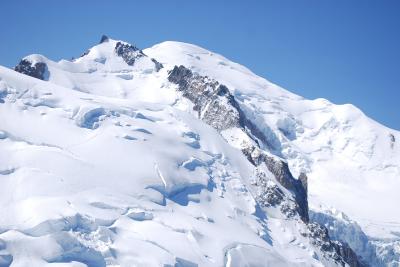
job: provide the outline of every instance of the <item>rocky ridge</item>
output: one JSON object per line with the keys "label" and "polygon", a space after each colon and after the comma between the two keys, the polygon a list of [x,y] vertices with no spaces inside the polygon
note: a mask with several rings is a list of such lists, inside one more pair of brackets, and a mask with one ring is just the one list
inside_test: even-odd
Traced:
{"label": "rocky ridge", "polygon": [[324,226],[316,223],[309,223],[308,205],[307,196],[307,176],[302,172],[297,180],[292,175],[288,167],[287,163],[273,155],[270,155],[261,149],[261,142],[267,147],[271,147],[266,136],[247,118],[228,88],[217,81],[205,76],[201,76],[193,72],[189,69],[181,65],[182,66],[175,66],[169,73],[168,80],[178,85],[178,90],[194,104],[193,109],[198,113],[198,117],[220,132],[227,129],[234,128],[239,128],[249,136],[255,142],[246,144],[242,151],[253,165],[258,166],[264,164],[269,172],[272,173],[276,180],[282,186],[294,195],[293,201],[289,195],[289,198],[279,186],[268,179],[266,174],[263,170],[258,170],[255,181],[253,185],[257,188],[257,199],[261,207],[279,206],[282,213],[289,218],[293,218],[297,215],[308,227],[308,231],[303,235],[311,238],[313,244],[324,252],[325,257],[332,259],[342,265],[348,264],[352,267],[361,267],[366,266],[359,261],[358,257],[348,245],[339,241],[332,241],[329,236],[328,231]]}

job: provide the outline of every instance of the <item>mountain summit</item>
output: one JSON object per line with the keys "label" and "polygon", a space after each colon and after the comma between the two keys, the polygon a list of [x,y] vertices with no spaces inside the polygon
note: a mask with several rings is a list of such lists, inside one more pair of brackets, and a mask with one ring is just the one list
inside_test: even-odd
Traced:
{"label": "mountain summit", "polygon": [[194,45],[177,42],[165,42],[143,50],[131,44],[103,36],[100,42],[77,59],[55,62],[41,55],[31,55],[23,58],[13,70],[0,66],[0,266],[46,266],[50,265],[83,266],[400,266],[400,211],[397,207],[400,182],[400,133],[370,119],[353,105],[335,105],[324,99],[308,100],[287,91],[256,75],[246,68],[219,55]]}

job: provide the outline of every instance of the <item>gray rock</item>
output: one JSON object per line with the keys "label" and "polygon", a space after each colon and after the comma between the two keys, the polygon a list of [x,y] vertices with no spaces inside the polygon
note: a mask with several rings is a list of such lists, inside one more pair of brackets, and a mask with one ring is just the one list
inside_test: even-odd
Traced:
{"label": "gray rock", "polygon": [[369,265],[364,264],[366,263],[361,262],[356,253],[345,243],[336,241],[332,241],[333,247],[334,245],[335,250],[350,267],[369,267]]}
{"label": "gray rock", "polygon": [[325,257],[332,259],[337,263],[343,266],[347,264],[351,267],[367,267],[367,265],[363,264],[359,259],[355,252],[345,243],[337,241],[332,241],[329,236],[327,228],[317,223],[309,223],[307,226],[307,232],[302,235],[309,237],[311,242],[315,247],[319,248]]}
{"label": "gray rock", "polygon": [[155,65],[155,69],[157,72],[161,69],[163,68],[163,64],[162,64],[156,60],[152,58],[151,59],[152,61]]}
{"label": "gray rock", "polygon": [[42,62],[38,62],[34,64],[31,62],[25,59],[24,59],[19,62],[19,64],[13,69],[16,71],[30,76],[38,79],[45,80],[48,73],[48,69],[46,64]]}
{"label": "gray rock", "polygon": [[256,180],[254,184],[259,190],[256,199],[259,204],[263,207],[269,207],[274,206],[274,207],[279,205],[285,200],[285,196],[283,191],[280,189],[278,185],[271,183],[269,183],[269,180],[264,172],[258,172],[256,175]]}
{"label": "gray rock", "polygon": [[391,253],[391,250],[396,250],[396,240],[380,239],[372,239],[367,236],[356,222],[351,220],[344,214],[342,214],[340,219],[328,213],[316,212],[310,211],[310,220],[325,226],[328,229],[330,238],[337,241],[344,242],[360,257],[360,261],[367,263],[371,266],[377,267],[392,266],[400,266],[395,264],[400,261],[400,255],[397,253]]}
{"label": "gray rock", "polygon": [[389,134],[390,141],[390,145],[393,150],[394,146],[394,145],[396,141],[395,136],[393,134]]}
{"label": "gray rock", "polygon": [[[133,66],[136,60],[143,57],[148,57],[143,53],[144,52],[135,46],[130,44],[119,42],[117,42],[117,43],[114,50],[117,55],[123,58],[123,59],[128,65]],[[163,68],[163,65],[154,59],[151,59],[155,66],[155,70],[158,71],[162,68]]]}
{"label": "gray rock", "polygon": [[194,110],[198,111],[199,118],[205,121],[219,131],[234,127],[239,127],[250,133],[249,136],[257,143],[261,143],[271,150],[277,151],[276,142],[277,138],[273,136],[268,137],[250,120],[246,116],[239,104],[226,86],[221,84],[217,81],[206,76],[201,76],[182,65],[173,68],[169,73],[168,80],[178,85],[178,89],[183,92],[183,96],[187,98],[194,103]]}
{"label": "gray rock", "polygon": [[137,59],[145,56],[143,52],[136,47],[130,44],[126,44],[118,41],[115,47],[115,51],[117,55],[123,58],[123,59],[128,65],[133,66],[135,62]]}
{"label": "gray rock", "polygon": [[242,151],[246,156],[251,163],[257,166],[263,163],[267,166],[267,168],[275,177],[278,182],[285,188],[292,192],[295,198],[297,205],[294,207],[302,220],[307,223],[309,221],[308,210],[307,183],[306,175],[301,175],[301,179],[295,179],[292,175],[286,162],[283,161],[268,155],[258,148],[253,146],[242,150]]}
{"label": "gray rock", "polygon": [[99,43],[109,42],[107,41],[109,41],[109,39],[106,35],[102,35],[101,39]]}
{"label": "gray rock", "polygon": [[201,76],[192,72],[192,71],[181,65],[182,66],[175,66],[173,70],[169,72],[168,80],[178,85],[178,89],[184,94],[182,95],[194,103],[194,110],[198,112],[198,117],[219,131],[235,127],[240,127],[240,122],[243,116],[236,101],[229,91],[227,87],[206,76]]}

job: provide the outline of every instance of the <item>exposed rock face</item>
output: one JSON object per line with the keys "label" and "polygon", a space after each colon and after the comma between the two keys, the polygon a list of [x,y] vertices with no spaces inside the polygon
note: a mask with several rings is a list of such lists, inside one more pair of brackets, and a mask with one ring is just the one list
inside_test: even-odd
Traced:
{"label": "exposed rock face", "polygon": [[243,128],[247,131],[251,132],[251,138],[257,142],[261,142],[267,147],[273,149],[273,146],[263,132],[256,127],[245,115],[238,103],[227,87],[206,76],[201,76],[187,68],[181,65],[180,67],[176,66],[169,73],[168,81],[179,85],[179,90],[183,92],[183,96],[187,98],[195,104],[194,108],[198,113],[199,117],[219,131],[235,127]]}
{"label": "exposed rock face", "polygon": [[[115,47],[115,53],[119,56],[123,58],[123,59],[128,65],[133,66],[136,60],[142,57],[147,57],[140,49],[133,45],[125,43],[119,42],[118,41]],[[155,59],[151,59],[155,66],[156,71],[158,71],[163,67],[161,63],[157,62]]]}
{"label": "exposed rock face", "polygon": [[327,212],[316,212],[310,211],[310,220],[325,226],[329,231],[329,236],[334,240],[342,241],[348,244],[356,254],[360,256],[360,260],[369,264],[369,265],[374,267],[399,266],[400,256],[398,252],[397,252],[400,247],[400,240],[378,239],[370,240],[357,223],[351,220],[344,214],[340,212],[340,216]]}
{"label": "exposed rock face", "polygon": [[369,265],[365,265],[367,264],[361,262],[358,257],[356,253],[345,243],[340,242],[336,241],[334,241],[332,242],[337,252],[350,267],[369,267]]}
{"label": "exposed rock face", "polygon": [[302,177],[302,180],[298,180],[293,177],[288,167],[287,163],[283,161],[268,155],[258,148],[253,146],[242,150],[251,163],[257,166],[263,163],[267,166],[268,170],[272,173],[280,184],[287,189],[292,192],[295,197],[296,203],[293,207],[299,215],[302,220],[307,223],[309,221],[308,212],[308,205],[307,190],[306,192],[307,185],[306,178]]}
{"label": "exposed rock face", "polygon": [[393,150],[394,146],[394,145],[396,141],[395,136],[392,134],[389,135],[390,141],[390,145]]}
{"label": "exposed rock face", "polygon": [[390,139],[393,144],[395,141],[396,141],[394,135],[392,134],[390,134]]}
{"label": "exposed rock face", "polygon": [[256,186],[261,189],[259,194],[257,195],[257,199],[258,203],[262,206],[266,206],[267,207],[280,205],[284,200],[285,198],[284,192],[280,189],[278,185],[274,184],[269,180],[264,172],[258,172],[256,176],[256,180],[254,184]]}
{"label": "exposed rock face", "polygon": [[175,67],[169,74],[168,78],[170,82],[175,83],[179,85],[179,90],[183,92],[183,96],[187,98],[194,103],[194,110],[198,112],[198,117],[219,131],[235,127],[240,127],[240,123],[242,115],[238,108],[238,104],[227,88],[216,81],[205,76],[201,76],[193,73],[188,69],[183,66]]}
{"label": "exposed rock face", "polygon": [[103,34],[99,43],[102,43],[110,41],[109,40],[108,36],[104,35]]}
{"label": "exposed rock face", "polygon": [[308,225],[307,232],[303,234],[305,235],[303,236],[307,236],[311,238],[311,242],[317,247],[318,247],[323,251],[330,254],[331,258],[335,259],[335,261],[342,261],[343,266],[344,264],[339,254],[336,252],[335,247],[329,237],[328,230],[324,227],[319,224],[315,223],[309,223]]}
{"label": "exposed rock face", "polygon": [[178,84],[181,91],[187,90],[188,89],[190,84],[190,80],[194,75],[191,70],[190,70],[182,65],[180,66],[175,66],[172,71],[169,72],[169,75],[168,80],[173,83]]}
{"label": "exposed rock face", "polygon": [[333,259],[344,267],[346,262],[350,267],[368,267],[359,261],[357,256],[351,248],[345,243],[337,241],[332,241],[329,236],[327,228],[317,223],[310,223],[306,226],[308,227],[308,232],[303,235],[310,237],[311,242],[314,246],[319,247],[324,254],[328,257]]}
{"label": "exposed rock face", "polygon": [[135,62],[138,58],[143,57],[145,56],[143,52],[136,47],[130,44],[126,44],[121,42],[117,42],[115,49],[116,54],[124,59],[124,60],[128,65],[133,66]]}
{"label": "exposed rock face", "polygon": [[151,57],[152,62],[156,65],[155,66],[156,71],[158,71],[163,68],[163,65],[159,62],[152,58]]}
{"label": "exposed rock face", "polygon": [[292,175],[286,162],[264,155],[264,159],[263,160],[266,164],[268,170],[274,174],[279,183],[283,185],[287,189],[291,191],[295,194],[296,201],[298,205],[298,210],[299,214],[303,221],[308,222],[309,218],[308,217],[308,207],[307,192],[305,187],[303,187],[303,183],[299,180],[295,179]]}
{"label": "exposed rock face", "polygon": [[286,194],[276,183],[269,178],[267,176],[264,171],[258,171],[256,175],[256,179],[253,184],[256,188],[256,194],[255,194],[257,202],[261,207],[275,207],[279,209],[287,218],[292,218],[299,214],[298,211],[298,204]]}
{"label": "exposed rock face", "polygon": [[[198,117],[219,131],[235,127],[243,129],[258,145],[260,141],[268,146],[268,140],[261,131],[247,118],[232,94],[227,87],[206,76],[201,76],[185,67],[181,66],[176,66],[169,73],[168,81],[178,85],[184,96],[194,103],[194,110],[198,112]],[[242,150],[250,162],[256,166],[265,163],[269,171],[274,174],[279,183],[295,195],[296,205],[285,205],[286,213],[290,214],[289,210],[294,208],[304,222],[308,222],[308,208],[307,193],[302,181],[295,179],[290,172],[287,163],[269,156],[256,146],[252,146]],[[266,193],[265,198],[275,202],[272,198],[271,190],[277,193],[275,197],[279,200],[278,191],[271,189],[266,189]]]}
{"label": "exposed rock face", "polygon": [[359,261],[357,256],[354,252],[347,244],[336,241],[332,241],[329,236],[327,228],[317,223],[309,223],[307,226],[308,228],[306,233],[303,233],[304,236],[308,236],[314,246],[319,248],[327,258],[333,259],[344,267],[346,263],[351,267],[368,267]]}
{"label": "exposed rock face", "polygon": [[42,62],[38,62],[34,64],[31,62],[25,59],[24,59],[20,61],[20,63],[13,69],[16,71],[30,76],[38,79],[45,80],[46,76],[47,69],[47,65],[46,64]]}

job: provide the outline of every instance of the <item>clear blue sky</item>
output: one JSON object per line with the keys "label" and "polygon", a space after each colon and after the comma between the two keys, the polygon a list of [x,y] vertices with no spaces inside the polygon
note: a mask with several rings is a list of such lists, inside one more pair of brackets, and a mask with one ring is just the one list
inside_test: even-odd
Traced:
{"label": "clear blue sky", "polygon": [[1,14],[0,33],[0,64],[11,67],[15,65],[21,57],[33,53],[39,53],[55,60],[77,56],[99,41],[100,36],[104,34],[133,43],[142,48],[167,40],[177,40],[196,44],[223,55],[248,67],[256,73],[289,90],[308,98],[326,98],[335,103],[353,103],[364,111],[367,115],[392,128],[400,129],[400,0],[334,0],[216,1],[160,1],[39,1],[1,0],[0,5]]}

